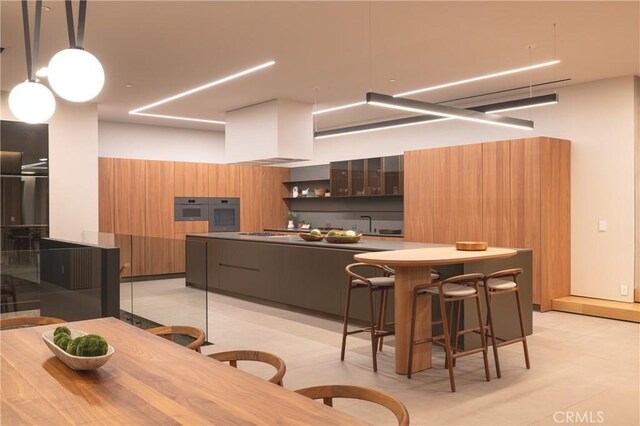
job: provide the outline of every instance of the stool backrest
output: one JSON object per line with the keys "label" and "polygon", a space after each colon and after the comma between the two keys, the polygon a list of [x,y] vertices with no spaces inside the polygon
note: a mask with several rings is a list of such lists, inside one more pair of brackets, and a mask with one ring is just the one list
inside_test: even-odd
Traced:
{"label": "stool backrest", "polygon": [[324,405],[333,406],[332,403],[333,398],[342,398],[357,399],[372,402],[385,407],[394,413],[398,421],[399,426],[409,426],[409,415],[407,409],[398,399],[387,393],[371,388],[357,386],[341,385],[324,385],[296,390],[296,392],[301,394],[311,399],[323,399]]}
{"label": "stool backrest", "polygon": [[258,351],[240,350],[235,351],[229,351],[211,354],[207,356],[222,362],[229,362],[232,367],[237,368],[237,361],[253,361],[265,363],[273,366],[276,370],[276,374],[271,377],[268,381],[283,387],[283,378],[286,372],[286,366],[283,360],[279,357],[270,353]]}

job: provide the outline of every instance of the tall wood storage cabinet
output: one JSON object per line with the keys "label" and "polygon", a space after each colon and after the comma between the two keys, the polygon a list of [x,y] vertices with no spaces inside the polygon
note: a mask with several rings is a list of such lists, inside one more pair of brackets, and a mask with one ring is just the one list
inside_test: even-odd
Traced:
{"label": "tall wood storage cabinet", "polygon": [[550,310],[552,299],[570,295],[570,141],[544,137],[530,138],[405,152],[405,240],[440,243],[453,243],[460,240],[475,240],[486,241],[493,246],[528,248],[533,249],[533,301],[543,311]]}

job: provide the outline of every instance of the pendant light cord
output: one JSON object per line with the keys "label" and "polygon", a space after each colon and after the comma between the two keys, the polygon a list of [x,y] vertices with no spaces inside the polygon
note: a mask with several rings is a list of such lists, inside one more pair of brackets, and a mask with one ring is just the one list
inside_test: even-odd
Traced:
{"label": "pendant light cord", "polygon": [[369,86],[368,91],[371,92],[372,90],[373,71],[372,62],[372,23],[371,4],[371,0],[368,3],[368,14],[369,44],[368,48],[369,52]]}
{"label": "pendant light cord", "polygon": [[84,37],[86,17],[87,0],[80,0],[78,19],[77,38],[74,28],[74,23],[72,1],[70,0],[65,0],[65,4],[67,24],[67,28],[70,48],[74,48],[83,49],[84,43]]}
{"label": "pendant light cord", "polygon": [[35,81],[34,77],[34,68],[37,62],[39,52],[41,20],[42,0],[36,0],[36,4],[34,28],[34,38],[33,51],[31,45],[30,30],[28,8],[27,0],[22,0],[23,29],[24,33],[25,48],[25,52],[27,67],[27,73],[28,81],[33,82]]}

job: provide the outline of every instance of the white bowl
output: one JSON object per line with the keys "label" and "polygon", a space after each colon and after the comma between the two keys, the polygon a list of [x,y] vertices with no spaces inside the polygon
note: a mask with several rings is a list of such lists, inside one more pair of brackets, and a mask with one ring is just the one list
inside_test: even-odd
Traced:
{"label": "white bowl", "polygon": [[[106,354],[102,356],[90,357],[83,357],[70,355],[67,352],[55,345],[53,336],[54,330],[50,330],[42,334],[42,338],[45,343],[57,358],[70,368],[74,370],[93,370],[98,368],[107,363],[115,351],[115,349],[110,345],[108,345],[108,349]],[[72,339],[88,334],[80,330],[70,329]]]}

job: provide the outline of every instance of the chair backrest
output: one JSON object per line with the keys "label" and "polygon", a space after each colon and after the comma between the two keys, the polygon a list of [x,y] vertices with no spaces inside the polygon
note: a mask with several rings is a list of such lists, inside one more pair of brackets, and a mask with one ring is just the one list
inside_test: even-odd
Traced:
{"label": "chair backrest", "polygon": [[253,361],[265,363],[273,366],[276,370],[276,374],[271,377],[268,381],[283,387],[283,377],[286,372],[286,366],[283,360],[279,357],[270,353],[258,351],[239,350],[237,351],[229,351],[211,354],[207,356],[222,362],[229,362],[231,366],[237,368],[237,361]]}
{"label": "chair backrest", "polygon": [[311,399],[323,399],[324,405],[333,406],[332,403],[333,398],[346,398],[363,400],[375,403],[385,407],[394,413],[398,421],[399,426],[409,426],[409,415],[407,410],[403,404],[396,398],[389,394],[375,389],[365,387],[344,385],[324,385],[296,390],[296,392],[301,394]]}
{"label": "chair backrest", "polygon": [[178,335],[187,336],[192,338],[195,340],[184,346],[190,349],[200,352],[200,349],[204,342],[205,334],[201,329],[189,326],[163,326],[152,328],[145,330],[153,334],[164,337],[171,341],[174,341],[174,336]]}
{"label": "chair backrest", "polygon": [[125,263],[121,265],[119,271],[119,275],[121,278],[125,276],[124,275],[125,271],[129,268],[130,264],[129,263]]}
{"label": "chair backrest", "polygon": [[362,263],[354,263],[346,266],[345,270],[350,280],[355,279],[359,279],[367,282],[370,277],[366,277],[362,275],[355,272],[355,269],[364,268],[372,268],[380,270],[383,274],[383,276],[391,276],[394,274],[394,270],[386,266]]}
{"label": "chair backrest", "polygon": [[459,284],[463,285],[468,284],[477,285],[480,280],[481,282],[485,275],[478,273],[471,273],[469,274],[459,275],[452,277],[446,279],[441,282],[444,284]]}
{"label": "chair backrest", "polygon": [[31,327],[36,326],[56,324],[65,323],[65,321],[61,319],[52,317],[16,317],[14,318],[10,318],[0,319],[0,329],[4,329],[24,327]]}
{"label": "chair backrest", "polygon": [[517,282],[517,276],[522,273],[523,273],[523,269],[521,268],[515,268],[511,269],[508,269],[495,272],[491,274],[485,276],[484,279],[486,281],[490,279],[495,279],[500,278],[511,277],[514,282]]}

